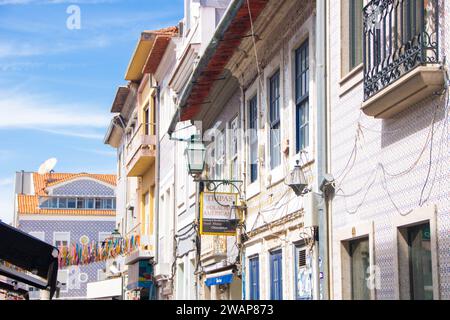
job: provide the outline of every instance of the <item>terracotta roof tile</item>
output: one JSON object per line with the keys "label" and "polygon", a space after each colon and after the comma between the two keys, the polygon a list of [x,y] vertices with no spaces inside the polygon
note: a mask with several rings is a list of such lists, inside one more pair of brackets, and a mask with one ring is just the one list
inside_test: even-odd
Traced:
{"label": "terracotta roof tile", "polygon": [[37,173],[33,173],[33,177],[35,190],[35,193],[39,195],[46,195],[45,188],[59,184],[76,178],[86,177],[96,179],[109,184],[116,186],[116,175],[108,174],[95,174],[81,173],[77,174],[67,173],[52,173],[50,178],[50,174],[40,175]]}

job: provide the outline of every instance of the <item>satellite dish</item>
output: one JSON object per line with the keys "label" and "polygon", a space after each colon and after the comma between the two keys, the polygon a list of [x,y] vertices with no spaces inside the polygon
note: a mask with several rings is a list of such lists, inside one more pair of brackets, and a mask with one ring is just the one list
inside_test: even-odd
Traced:
{"label": "satellite dish", "polygon": [[44,175],[48,173],[52,172],[57,163],[57,159],[55,158],[51,158],[47,160],[39,167],[38,173],[41,175]]}

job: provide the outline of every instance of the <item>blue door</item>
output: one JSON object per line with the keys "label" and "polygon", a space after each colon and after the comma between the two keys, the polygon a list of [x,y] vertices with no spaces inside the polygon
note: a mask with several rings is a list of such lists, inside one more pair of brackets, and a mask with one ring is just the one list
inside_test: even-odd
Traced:
{"label": "blue door", "polygon": [[250,300],[259,300],[260,296],[259,295],[259,257],[257,256],[249,259],[250,279],[250,284],[249,282],[250,288]]}
{"label": "blue door", "polygon": [[282,280],[282,251],[280,250],[271,253],[270,260],[270,280],[271,284],[270,293],[270,300],[282,300],[283,298],[282,289],[283,291]]}

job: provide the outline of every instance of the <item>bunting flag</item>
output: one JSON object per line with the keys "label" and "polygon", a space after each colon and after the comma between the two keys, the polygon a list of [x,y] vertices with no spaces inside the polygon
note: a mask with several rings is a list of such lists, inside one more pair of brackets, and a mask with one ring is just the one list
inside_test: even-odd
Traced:
{"label": "bunting flag", "polygon": [[115,258],[121,255],[126,255],[140,247],[140,237],[137,235],[126,239],[121,238],[119,239],[110,239],[103,242],[99,242],[93,241],[87,244],[73,243],[67,246],[63,246],[59,247],[59,255],[58,259],[60,268],[64,267],[80,265],[85,265],[97,262],[100,262]]}

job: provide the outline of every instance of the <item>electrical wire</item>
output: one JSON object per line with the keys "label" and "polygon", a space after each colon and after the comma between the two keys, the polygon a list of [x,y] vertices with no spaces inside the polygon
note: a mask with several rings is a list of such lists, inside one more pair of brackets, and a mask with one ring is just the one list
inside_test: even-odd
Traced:
{"label": "electrical wire", "polygon": [[[433,163],[433,151],[436,119],[439,109],[439,104],[437,104],[432,119],[430,126],[430,130],[427,136],[427,140],[419,155],[418,159],[407,169],[395,174],[388,172],[382,163],[378,163],[373,170],[363,187],[351,194],[346,194],[340,184],[336,189],[336,196],[344,198],[345,210],[350,214],[356,214],[364,203],[368,193],[375,183],[377,179],[378,171],[381,167],[382,177],[381,185],[385,191],[391,203],[399,214],[403,216],[410,214],[412,210],[405,213],[401,211],[393,199],[392,195],[387,186],[387,176],[394,178],[404,176],[412,172],[416,168],[429,145],[430,149],[427,174],[420,196],[419,205],[421,207],[429,200],[436,180],[438,170],[436,167],[434,176],[429,190],[428,195],[424,200],[424,194],[430,179]],[[450,98],[448,90],[447,88],[443,94],[447,98],[444,106],[445,119],[442,123],[442,132],[440,141],[438,161],[437,165],[442,169],[443,158],[441,157],[442,153],[443,144],[446,140],[444,135],[447,130],[447,136],[449,126],[448,122],[449,116],[449,102]],[[360,193],[365,190],[365,193],[361,202],[357,205],[355,210],[349,210],[347,204],[347,198],[350,198]],[[448,139],[447,141],[447,151],[448,149]],[[366,159],[371,162],[366,156]]]}

